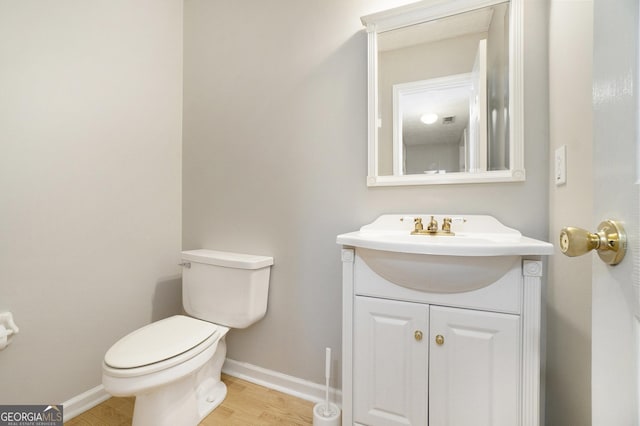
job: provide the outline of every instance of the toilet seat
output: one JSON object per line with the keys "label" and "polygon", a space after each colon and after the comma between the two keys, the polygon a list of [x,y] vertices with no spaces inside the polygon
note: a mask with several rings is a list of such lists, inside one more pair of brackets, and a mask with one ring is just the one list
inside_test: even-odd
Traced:
{"label": "toilet seat", "polygon": [[108,374],[114,377],[133,377],[148,374],[169,368],[182,363],[196,356],[218,342],[220,338],[226,334],[228,328],[194,318],[181,315],[176,315],[148,325],[133,332],[124,337],[114,344],[105,355],[103,367]]}

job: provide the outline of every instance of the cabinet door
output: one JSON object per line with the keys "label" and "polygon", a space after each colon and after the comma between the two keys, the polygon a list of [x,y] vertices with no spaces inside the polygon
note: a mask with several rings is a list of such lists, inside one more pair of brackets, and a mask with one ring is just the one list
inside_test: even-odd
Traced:
{"label": "cabinet door", "polygon": [[355,422],[370,425],[426,425],[428,405],[427,380],[428,354],[428,305],[357,296],[355,300],[354,311],[354,326],[353,401]]}
{"label": "cabinet door", "polygon": [[430,401],[429,412],[429,426],[513,426],[518,424],[519,371],[520,367],[519,357],[520,316],[479,311],[431,306],[430,313],[431,329],[429,371]]}

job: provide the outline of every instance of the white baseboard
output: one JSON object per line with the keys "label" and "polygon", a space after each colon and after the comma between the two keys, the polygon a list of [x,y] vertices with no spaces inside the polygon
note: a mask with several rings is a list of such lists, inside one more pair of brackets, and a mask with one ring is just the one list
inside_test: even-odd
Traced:
{"label": "white baseboard", "polygon": [[[237,361],[227,358],[223,366],[222,371],[226,374],[272,389],[312,402],[320,402],[325,400],[325,386],[275,371],[267,369],[247,363]],[[330,401],[341,407],[341,391],[334,388],[330,388]]]}
{"label": "white baseboard", "polygon": [[99,385],[79,395],[72,398],[62,403],[63,407],[64,420],[65,422],[77,416],[103,402],[110,398],[112,396],[106,392],[103,385]]}
{"label": "white baseboard", "polygon": [[[325,386],[247,363],[237,361],[226,358],[222,371],[226,374],[312,402],[320,402],[325,400]],[[103,385],[99,385],[81,394],[63,402],[64,412],[64,419],[66,422],[112,397],[105,390]],[[330,401],[341,407],[341,391],[330,387]]]}

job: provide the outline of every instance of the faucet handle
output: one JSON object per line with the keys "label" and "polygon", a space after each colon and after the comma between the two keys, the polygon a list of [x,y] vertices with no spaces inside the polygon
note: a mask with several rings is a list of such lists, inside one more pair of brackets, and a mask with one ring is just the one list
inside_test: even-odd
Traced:
{"label": "faucet handle", "polygon": [[442,231],[447,232],[451,232],[451,226],[452,220],[450,217],[446,217],[443,219],[442,230]]}
{"label": "faucet handle", "polygon": [[415,218],[414,219],[414,224],[415,226],[414,231],[422,231],[423,229],[422,218],[418,217],[417,217]]}

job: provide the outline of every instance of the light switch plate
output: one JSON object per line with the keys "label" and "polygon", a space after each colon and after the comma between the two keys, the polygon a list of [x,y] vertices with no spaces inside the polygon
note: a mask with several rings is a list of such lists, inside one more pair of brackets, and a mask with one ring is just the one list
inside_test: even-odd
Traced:
{"label": "light switch plate", "polygon": [[567,174],[567,164],[566,145],[563,145],[555,150],[555,170],[554,177],[556,185],[558,186],[566,184]]}

